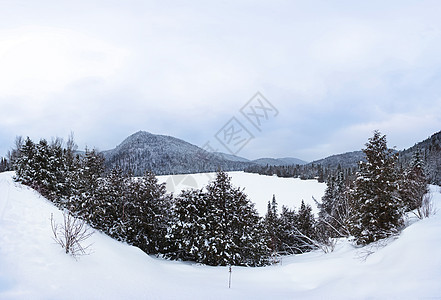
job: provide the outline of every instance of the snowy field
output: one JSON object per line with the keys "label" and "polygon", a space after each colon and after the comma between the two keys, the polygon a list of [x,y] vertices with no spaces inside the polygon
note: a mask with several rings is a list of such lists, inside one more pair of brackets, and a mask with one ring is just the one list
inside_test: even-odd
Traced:
{"label": "snowy field", "polygon": [[[319,183],[315,180],[303,180],[296,178],[281,178],[274,176],[268,176],[250,173],[240,172],[228,172],[232,182],[233,186],[243,188],[249,199],[253,202],[260,215],[264,216],[267,210],[267,203],[272,200],[274,194],[279,205],[279,213],[281,210],[282,205],[292,208],[299,209],[302,199],[307,204],[311,205],[313,212],[317,212],[317,207],[312,197],[320,201],[326,188],[326,183]],[[158,176],[159,182],[166,182],[167,192],[173,192],[176,196],[182,189],[199,188],[204,188],[211,180],[215,179],[216,173],[202,173],[200,174],[178,175],[172,175]]]}
{"label": "snowy field", "polygon": [[[64,254],[62,249],[53,242],[49,218],[53,212],[55,220],[61,221],[61,213],[48,201],[29,188],[13,182],[11,173],[0,173],[0,299],[441,299],[441,212],[431,218],[416,222],[403,231],[399,238],[378,249],[372,247],[356,248],[346,241],[341,241],[334,252],[327,254],[318,251],[284,258],[281,264],[260,268],[233,267],[232,287],[228,290],[228,270],[224,267],[214,267],[164,260],[148,256],[136,248],[115,241],[97,232],[91,237],[93,253],[78,260]],[[252,201],[261,201],[252,193],[253,188],[233,175],[234,184],[245,187]],[[432,186],[433,200],[441,208],[441,195],[438,187]],[[267,183],[255,190],[266,191],[271,184],[256,178],[255,184]],[[295,195],[296,184],[292,184],[285,195]],[[269,196],[275,193],[282,204],[282,192],[268,190]],[[273,177],[261,177],[271,182]],[[268,195],[262,195],[266,203]],[[296,201],[294,197],[285,201]],[[376,252],[366,256],[371,250]]]}

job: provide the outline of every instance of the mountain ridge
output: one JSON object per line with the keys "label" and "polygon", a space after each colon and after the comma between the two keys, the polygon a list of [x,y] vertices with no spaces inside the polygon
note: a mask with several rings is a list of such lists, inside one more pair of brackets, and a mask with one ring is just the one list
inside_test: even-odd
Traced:
{"label": "mountain ridge", "polygon": [[213,172],[219,169],[227,171],[240,171],[251,165],[266,165],[272,163],[279,165],[294,164],[305,164],[305,161],[293,157],[277,158],[263,158],[254,160],[250,160],[239,156],[218,152],[209,152],[184,140],[172,136],[155,134],[145,131],[140,130],[132,134],[125,139],[113,149],[107,150],[101,152],[105,158],[107,168],[120,167],[124,170],[132,172],[136,176],[142,175],[145,171],[149,170],[158,175],[181,174],[190,173]]}

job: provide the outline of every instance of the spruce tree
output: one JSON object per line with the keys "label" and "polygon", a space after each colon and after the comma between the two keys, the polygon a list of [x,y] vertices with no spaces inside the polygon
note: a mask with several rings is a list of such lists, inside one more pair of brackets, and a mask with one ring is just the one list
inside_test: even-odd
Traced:
{"label": "spruce tree", "polygon": [[385,238],[398,232],[403,224],[402,217],[403,213],[402,204],[398,196],[398,179],[395,167],[397,156],[393,151],[387,148],[386,136],[381,134],[379,131],[375,131],[373,136],[366,145],[366,149],[362,149],[366,156],[366,162],[361,162],[360,167],[355,184],[355,188],[352,195],[354,200],[354,211],[351,218],[350,227],[351,234],[355,237],[356,243],[364,245]]}
{"label": "spruce tree", "polygon": [[16,171],[15,180],[22,183],[26,185],[31,185],[35,178],[36,174],[36,165],[35,161],[36,149],[34,142],[28,137],[27,137],[24,143],[20,143],[19,148],[17,148],[15,152],[14,150],[13,169]]}
{"label": "spruce tree", "polygon": [[428,192],[427,180],[425,175],[424,166],[424,161],[422,157],[421,152],[418,150],[414,152],[410,166],[403,172],[401,177],[400,184],[400,195],[404,206],[406,211],[411,211],[420,207],[421,207],[424,195]]}
{"label": "spruce tree", "polygon": [[214,181],[207,186],[207,201],[209,209],[209,213],[207,219],[210,226],[208,229],[209,236],[204,250],[208,254],[205,263],[212,265],[246,265],[251,266],[264,265],[268,263],[268,250],[265,237],[263,224],[254,206],[247,198],[246,194],[239,188],[233,188],[230,177],[224,171],[219,171]]}
{"label": "spruce tree", "polygon": [[207,233],[210,231],[211,224],[209,224],[207,219],[208,215],[208,210],[206,197],[206,193],[201,190],[183,190],[180,195],[175,200],[173,206],[173,215],[168,237],[169,243],[169,250],[166,255],[172,259],[196,261],[206,261],[206,256],[203,250],[205,247],[205,242],[208,237]]}
{"label": "spruce tree", "polygon": [[298,217],[296,211],[285,206],[283,206],[280,215],[280,231],[279,235],[280,243],[280,247],[279,254],[285,255],[301,253],[299,246],[298,234],[297,233],[296,228]]}
{"label": "spruce tree", "polygon": [[166,248],[166,242],[167,230],[170,222],[171,206],[171,197],[166,194],[165,183],[159,184],[158,180],[154,174],[147,171],[142,178],[128,179],[128,184],[127,188],[128,192],[127,197],[123,203],[122,209],[123,213],[121,224],[124,224],[125,228],[124,232],[128,242],[138,247],[147,253],[151,254],[164,253]]}
{"label": "spruce tree", "polygon": [[298,232],[298,247],[301,252],[306,252],[311,250],[316,247],[310,241],[315,239],[315,221],[311,206],[305,204],[302,199],[301,205],[298,211],[297,216],[297,222],[295,226]]}
{"label": "spruce tree", "polygon": [[278,215],[277,208],[277,202],[274,194],[272,200],[268,202],[267,212],[265,216],[264,222],[266,229],[268,243],[268,247],[270,248],[273,253],[278,253],[281,247],[280,232],[281,228],[280,219]]}

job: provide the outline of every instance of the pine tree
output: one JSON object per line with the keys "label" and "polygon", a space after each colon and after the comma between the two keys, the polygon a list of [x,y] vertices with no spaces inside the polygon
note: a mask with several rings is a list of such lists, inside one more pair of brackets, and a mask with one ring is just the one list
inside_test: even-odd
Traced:
{"label": "pine tree", "polygon": [[36,165],[34,160],[36,153],[36,147],[33,141],[28,137],[27,138],[24,143],[19,143],[18,148],[14,151],[13,160],[13,168],[16,172],[15,179],[16,180],[26,185],[31,185],[35,178],[36,174]]}
{"label": "pine tree", "polygon": [[211,224],[209,224],[207,219],[208,215],[208,211],[206,195],[202,190],[185,190],[176,198],[173,207],[173,217],[168,238],[170,242],[170,249],[167,256],[173,259],[196,261],[204,261],[206,257],[203,251],[205,247],[205,242],[208,237],[207,233],[210,231]]}
{"label": "pine tree", "polygon": [[324,195],[322,198],[322,203],[319,204],[320,211],[319,216],[321,235],[327,235],[330,237],[348,236],[348,231],[347,226],[348,226],[350,211],[350,205],[347,193],[347,189],[343,172],[339,164],[335,177],[333,176],[329,177]]}
{"label": "pine tree", "polygon": [[285,206],[282,206],[282,210],[280,216],[280,233],[279,237],[281,245],[280,248],[279,253],[283,255],[294,254],[301,253],[299,246],[298,234],[297,233],[296,226],[298,222],[298,217],[296,212],[294,209],[292,210]]}
{"label": "pine tree", "polygon": [[306,205],[302,199],[301,205],[298,211],[297,216],[297,222],[295,226],[298,232],[298,247],[301,252],[306,252],[311,250],[316,247],[310,241],[315,239],[315,228],[314,230],[315,222],[314,216],[312,213],[312,209],[310,205]]}
{"label": "pine tree", "polygon": [[265,227],[254,206],[240,188],[233,187],[230,178],[225,172],[219,171],[215,180],[206,187],[206,192],[201,190],[183,192],[174,202],[173,223],[170,228],[169,239],[172,244],[168,256],[176,259],[193,260],[210,265],[230,265],[261,266],[269,263],[269,251],[265,234]]}
{"label": "pine tree", "polygon": [[278,253],[281,247],[280,232],[280,219],[278,215],[277,208],[277,204],[276,199],[274,194],[272,200],[272,202],[268,201],[268,205],[267,212],[265,216],[264,222],[266,229],[268,242],[268,246],[273,253]]}
{"label": "pine tree", "polygon": [[171,197],[166,194],[165,184],[159,184],[158,180],[154,174],[150,172],[146,172],[143,177],[134,179],[129,179],[127,188],[128,192],[127,198],[122,207],[123,214],[121,223],[125,225],[124,232],[128,242],[138,247],[147,253],[151,254],[164,253],[167,245],[166,236],[167,238],[167,230],[170,222],[171,206]]}
{"label": "pine tree", "polygon": [[428,191],[427,181],[424,170],[424,162],[420,151],[418,150],[414,152],[411,164],[402,174],[400,182],[400,196],[403,202],[406,211],[411,211],[418,208],[422,206],[423,197]]}
{"label": "pine tree", "polygon": [[79,160],[76,176],[79,179],[74,183],[73,194],[69,200],[68,207],[70,211],[75,211],[78,216],[86,220],[90,225],[102,230],[104,230],[109,221],[101,222],[102,219],[106,213],[106,207],[110,201],[105,200],[105,195],[107,187],[105,180],[103,179],[104,169],[104,159],[102,155],[98,153],[95,149],[91,150],[86,149],[85,155]]}
{"label": "pine tree", "polygon": [[387,148],[386,136],[377,131],[375,131],[373,136],[366,145],[364,151],[367,161],[360,163],[360,171],[358,172],[354,190],[352,195],[355,201],[354,212],[352,215],[350,225],[351,234],[355,237],[356,243],[364,245],[389,236],[398,232],[403,223],[402,218],[402,205],[398,195],[398,191],[397,176],[395,166],[397,159],[397,155],[391,150]]}
{"label": "pine tree", "polygon": [[211,228],[208,229],[209,235],[205,249],[207,254],[206,263],[212,265],[247,265],[252,266],[268,264],[268,249],[266,245],[266,239],[262,233],[264,228],[260,218],[254,206],[240,188],[234,188],[231,184],[231,179],[225,172],[219,171],[214,181],[207,186],[207,201],[209,209],[209,214],[207,218]]}

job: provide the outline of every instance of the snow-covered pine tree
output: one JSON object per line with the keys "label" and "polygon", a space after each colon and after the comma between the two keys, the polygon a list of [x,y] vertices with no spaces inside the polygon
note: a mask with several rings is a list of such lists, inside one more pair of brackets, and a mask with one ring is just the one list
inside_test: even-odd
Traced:
{"label": "snow-covered pine tree", "polygon": [[296,232],[295,227],[298,222],[297,220],[298,218],[296,211],[285,206],[282,206],[282,210],[280,216],[280,232],[279,238],[281,243],[279,253],[285,255],[301,253],[299,246],[297,235],[297,230]]}
{"label": "snow-covered pine tree", "polygon": [[104,226],[99,226],[101,217],[105,215],[105,200],[104,196],[106,188],[105,182],[103,178],[104,168],[104,158],[96,149],[90,150],[86,148],[84,156],[80,159],[77,173],[78,179],[74,184],[73,193],[69,200],[68,207],[69,210],[75,212],[75,214],[84,219],[91,225],[99,229],[104,230]]}
{"label": "snow-covered pine tree", "polygon": [[425,175],[424,166],[424,161],[421,152],[418,150],[414,152],[410,166],[404,171],[401,177],[399,189],[400,195],[404,206],[406,211],[411,211],[420,207],[421,207],[424,195],[428,192],[427,180]]}
{"label": "snow-covered pine tree", "polygon": [[7,159],[3,157],[1,157],[0,160],[0,172],[8,171],[9,169],[9,163]]}
{"label": "snow-covered pine tree", "polygon": [[278,253],[281,247],[280,234],[281,227],[280,220],[279,215],[278,217],[277,202],[274,194],[272,200],[268,202],[267,212],[264,219],[264,222],[266,229],[268,243],[268,247],[270,248],[273,253]]}
{"label": "snow-covered pine tree", "polygon": [[350,211],[350,205],[347,193],[348,191],[343,172],[339,164],[336,175],[330,176],[327,182],[327,187],[321,203],[319,205],[319,226],[320,234],[323,238],[325,236],[334,237],[346,236],[349,234],[347,226],[348,226]]}
{"label": "snow-covered pine tree", "polygon": [[164,253],[166,248],[166,242],[167,230],[170,222],[171,206],[171,196],[166,194],[165,184],[159,184],[158,180],[154,174],[150,172],[146,172],[143,177],[137,178],[129,178],[127,182],[127,189],[128,193],[122,208],[123,213],[121,222],[125,227],[124,231],[126,238],[129,243],[138,247],[147,253],[151,254]]}
{"label": "snow-covered pine tree", "polygon": [[210,231],[211,224],[209,224],[207,219],[208,213],[206,194],[203,190],[199,189],[195,190],[191,189],[182,191],[180,195],[175,200],[173,206],[173,214],[168,236],[169,244],[169,249],[167,256],[173,259],[182,260],[187,260],[200,262],[206,260],[206,256],[203,250],[205,247],[205,242],[208,237],[207,233]]}
{"label": "snow-covered pine tree", "polygon": [[355,188],[352,195],[354,200],[354,211],[351,217],[350,224],[350,230],[357,243],[364,245],[392,235],[399,231],[403,223],[402,219],[403,213],[402,204],[398,196],[398,178],[395,167],[397,156],[393,151],[387,148],[386,136],[381,134],[379,131],[375,131],[373,137],[371,137],[363,150],[366,156],[366,162],[361,162],[360,167],[355,184]]}
{"label": "snow-covered pine tree", "polygon": [[125,207],[128,201],[128,185],[127,183],[128,179],[120,167],[114,167],[106,177],[102,187],[100,189],[100,194],[95,197],[95,201],[90,209],[92,216],[93,222],[99,226],[103,230],[111,236],[121,241],[126,241],[127,228],[128,218],[125,212]]}
{"label": "snow-covered pine tree", "polygon": [[13,169],[16,171],[15,180],[22,183],[26,185],[31,185],[34,180],[36,171],[34,158],[36,153],[36,147],[33,141],[29,137],[28,136],[24,142],[20,141],[18,145],[17,144],[17,149],[13,150],[13,155],[10,156],[12,157]]}
{"label": "snow-covered pine tree", "polygon": [[233,188],[230,177],[224,171],[218,171],[216,177],[216,179],[207,186],[207,203],[208,209],[207,222],[210,226],[207,229],[207,242],[202,250],[207,254],[204,263],[211,265],[235,265],[258,266],[265,265],[269,263],[268,259],[269,249],[267,248],[263,224],[254,206],[240,188]]}
{"label": "snow-covered pine tree", "polygon": [[298,211],[297,216],[297,222],[295,226],[298,232],[298,247],[301,252],[306,252],[310,251],[315,248],[315,244],[310,241],[315,239],[315,221],[311,206],[305,204],[302,199],[301,205]]}

